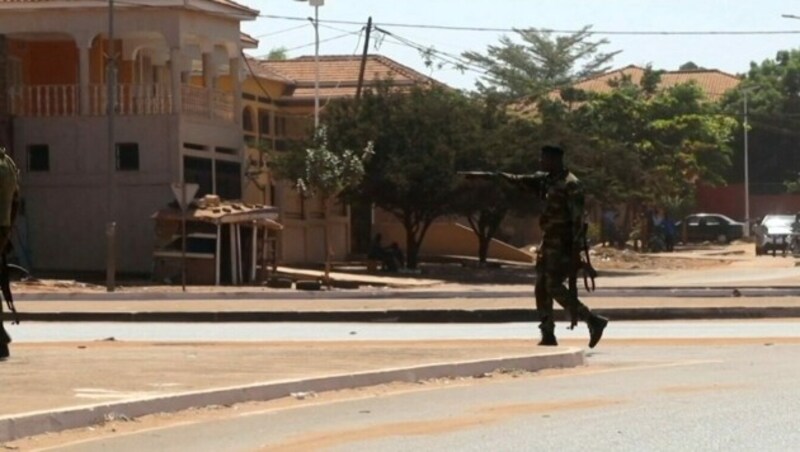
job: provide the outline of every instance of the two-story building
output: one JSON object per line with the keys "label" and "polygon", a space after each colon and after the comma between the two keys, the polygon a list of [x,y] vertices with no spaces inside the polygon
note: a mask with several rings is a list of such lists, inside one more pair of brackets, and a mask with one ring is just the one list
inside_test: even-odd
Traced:
{"label": "two-story building", "polygon": [[[108,0],[0,0],[0,105],[3,144],[9,147],[20,167],[24,204],[19,229],[24,254],[37,269],[98,270],[105,268],[106,223],[117,223],[118,269],[124,272],[148,272],[152,265],[153,231],[150,215],[173,199],[169,184],[182,180],[200,183],[200,193],[216,193],[225,198],[241,199],[244,157],[241,122],[242,100],[243,48],[255,44],[240,35],[240,21],[256,19],[258,12],[229,0],[128,0],[116,3],[113,13],[113,37],[110,33]],[[113,116],[108,114],[108,99],[112,92],[115,99]]]}

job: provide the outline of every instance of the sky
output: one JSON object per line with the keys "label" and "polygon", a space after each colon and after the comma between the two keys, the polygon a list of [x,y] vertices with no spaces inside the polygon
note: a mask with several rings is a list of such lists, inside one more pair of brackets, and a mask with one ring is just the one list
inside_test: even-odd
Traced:
{"label": "sky", "polygon": [[[537,28],[576,30],[590,24],[595,31],[794,31],[795,34],[729,36],[644,36],[596,35],[609,41],[603,51],[622,51],[611,63],[615,67],[652,64],[654,68],[671,70],[690,60],[703,67],[718,69],[735,74],[747,72],[751,62],[773,58],[778,50],[800,47],[800,20],[781,18],[782,14],[800,14],[800,0],[533,0],[325,0],[325,5],[319,8],[320,20],[356,21],[365,24],[370,15],[378,26],[402,38],[456,56],[469,49],[484,52],[487,46],[498,42],[503,32],[455,31],[399,27],[380,24],[398,23],[490,28]],[[257,21],[243,23],[243,30],[260,39],[260,47],[247,53],[258,56],[266,55],[272,48],[287,47],[289,57],[314,54],[314,29],[309,22],[260,17]],[[462,72],[451,66],[427,68],[419,52],[386,37],[371,40],[370,52],[384,55],[457,88],[473,89],[480,74],[473,71]],[[363,34],[358,35],[362,26],[321,22],[319,39],[339,38],[320,43],[320,54],[357,55],[363,50]],[[302,17],[313,16],[314,10],[307,2],[292,0],[237,0],[267,15]]]}

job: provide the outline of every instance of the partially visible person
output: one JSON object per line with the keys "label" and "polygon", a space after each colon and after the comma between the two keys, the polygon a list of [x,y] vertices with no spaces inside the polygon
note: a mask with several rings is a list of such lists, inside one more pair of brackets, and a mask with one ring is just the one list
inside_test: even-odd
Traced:
{"label": "partially visible person", "polygon": [[[5,148],[0,147],[0,250],[4,255],[7,252],[12,228],[17,214],[19,190],[18,183],[18,170],[13,160],[7,153]],[[9,351],[8,344],[12,341],[0,319],[0,360],[6,359],[9,355]],[[3,293],[6,303],[11,303],[10,297],[10,289],[6,287],[7,293]],[[5,265],[0,270],[4,279],[8,277],[7,271],[9,271]],[[2,302],[0,302],[0,315],[2,312]],[[5,255],[2,260],[5,264]]]}

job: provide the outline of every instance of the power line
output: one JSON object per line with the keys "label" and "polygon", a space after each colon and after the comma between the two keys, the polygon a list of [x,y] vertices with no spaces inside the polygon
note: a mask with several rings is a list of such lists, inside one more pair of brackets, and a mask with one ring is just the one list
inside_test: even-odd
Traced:
{"label": "power line", "polygon": [[[793,35],[800,34],[800,30],[700,30],[696,31],[680,30],[589,30],[593,35],[622,35],[645,36],[737,36],[760,35]],[[432,29],[450,31],[489,32],[499,32],[508,33],[530,29],[542,32],[562,34],[574,34],[584,30],[578,30],[543,28],[534,27],[522,28],[505,28],[462,26],[450,26],[446,25],[376,22],[376,26],[425,29]],[[259,18],[295,21],[307,21],[306,17],[274,15],[260,15]],[[361,22],[342,20],[324,19],[320,23],[351,25],[361,25]]]}
{"label": "power line", "polygon": [[284,29],[261,35],[255,36],[255,38],[259,39],[277,35],[307,27],[311,25],[312,24],[307,23],[306,24],[302,24],[297,26],[291,27]]}

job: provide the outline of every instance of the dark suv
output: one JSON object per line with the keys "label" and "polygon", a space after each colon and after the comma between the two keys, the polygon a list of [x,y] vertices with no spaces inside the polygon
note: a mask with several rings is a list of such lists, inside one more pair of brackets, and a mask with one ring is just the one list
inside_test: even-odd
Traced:
{"label": "dark suv", "polygon": [[698,213],[687,216],[683,221],[676,224],[679,232],[685,223],[686,227],[686,238],[687,242],[702,242],[707,241],[725,243],[742,238],[744,234],[744,223],[736,221],[722,214],[702,213]]}

